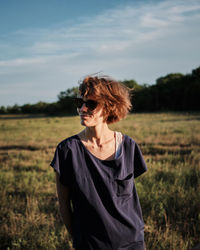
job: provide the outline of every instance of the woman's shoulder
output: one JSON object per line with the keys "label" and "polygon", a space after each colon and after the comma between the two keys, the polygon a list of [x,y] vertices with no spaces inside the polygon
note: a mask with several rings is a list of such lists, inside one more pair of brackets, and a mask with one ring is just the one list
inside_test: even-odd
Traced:
{"label": "woman's shoulder", "polygon": [[127,135],[124,135],[124,142],[123,146],[124,144],[124,149],[128,151],[134,150],[135,152],[135,150],[140,148],[140,147],[136,141],[131,137]]}
{"label": "woman's shoulder", "polygon": [[131,137],[129,135],[123,134],[124,142],[127,143],[136,144],[135,140]]}
{"label": "woman's shoulder", "polygon": [[79,142],[79,138],[77,134],[73,135],[69,137],[65,138],[65,139],[58,143],[57,148],[62,149],[60,150],[70,149],[68,148],[73,148],[73,147],[77,142],[78,140]]}

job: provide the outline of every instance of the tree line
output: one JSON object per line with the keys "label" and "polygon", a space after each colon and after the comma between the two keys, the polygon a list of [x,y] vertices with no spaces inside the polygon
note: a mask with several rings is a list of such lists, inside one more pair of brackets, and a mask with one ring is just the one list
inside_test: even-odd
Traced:
{"label": "tree line", "polygon": [[[184,75],[180,73],[172,73],[165,76],[157,79],[155,85],[149,85],[145,84],[141,85],[134,80],[128,80],[120,81],[125,85],[133,90],[132,99],[133,108],[132,112],[147,112],[170,111],[200,111],[200,67],[198,67],[189,74]],[[73,103],[73,97],[77,96],[78,91],[78,87],[74,87],[61,92],[58,95],[58,101],[53,103],[39,102],[35,104],[25,104],[21,106],[17,105],[4,107],[6,106],[0,106],[0,114],[35,114],[58,115],[72,115],[76,114],[76,109]]]}

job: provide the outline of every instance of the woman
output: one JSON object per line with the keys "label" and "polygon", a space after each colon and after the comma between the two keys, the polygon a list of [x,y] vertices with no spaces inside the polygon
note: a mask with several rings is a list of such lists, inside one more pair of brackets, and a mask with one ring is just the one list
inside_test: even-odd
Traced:
{"label": "woman", "polygon": [[51,165],[56,171],[56,179],[58,196],[61,215],[64,223],[73,240],[73,245],[76,250],[117,250],[121,249],[128,250],[144,250],[144,226],[141,209],[134,182],[134,179],[147,170],[146,166],[139,148],[135,141],[128,136],[109,129],[108,124],[119,121],[126,116],[131,107],[129,91],[125,86],[107,77],[88,76],[84,79],[79,88],[80,98],[74,98],[81,123],[86,128],[78,134],[68,138],[63,141],[57,146],[54,158]]}

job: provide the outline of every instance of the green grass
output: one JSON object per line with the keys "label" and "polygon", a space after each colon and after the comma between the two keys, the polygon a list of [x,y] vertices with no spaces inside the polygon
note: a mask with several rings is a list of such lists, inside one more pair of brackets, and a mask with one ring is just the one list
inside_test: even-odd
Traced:
{"label": "green grass", "polygon": [[[132,137],[140,146],[148,166],[148,172],[136,180],[136,184],[139,195],[145,222],[145,239],[148,250],[161,250],[176,249],[185,250],[193,246],[200,241],[200,113],[162,113],[160,114],[138,114],[130,115],[124,120],[111,126],[112,128]],[[59,142],[67,137],[77,133],[82,129],[78,117],[52,117],[0,116],[0,168],[1,172],[0,179],[0,249],[71,249],[71,242],[58,213],[58,203],[56,195],[54,171],[49,167],[56,146]]]}

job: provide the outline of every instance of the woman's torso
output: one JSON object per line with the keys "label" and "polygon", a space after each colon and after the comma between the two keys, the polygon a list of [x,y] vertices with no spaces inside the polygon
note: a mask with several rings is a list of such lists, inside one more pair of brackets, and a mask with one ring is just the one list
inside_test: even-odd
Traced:
{"label": "woman's torso", "polygon": [[[107,250],[118,249],[135,249],[129,247],[136,244],[140,245],[143,240],[143,231],[144,225],[139,201],[135,187],[134,180],[134,176],[135,168],[141,168],[144,173],[146,166],[136,150],[137,145],[129,136],[124,136],[121,146],[121,152],[116,159],[108,160],[101,160],[90,152],[85,146],[76,134],[65,142],[68,152],[66,158],[66,167],[71,168],[72,190],[72,200],[74,211],[74,233],[73,235],[75,248],[80,249],[79,247],[88,243],[87,250],[93,249],[98,250],[103,249]],[[67,174],[66,168],[63,173]]]}

